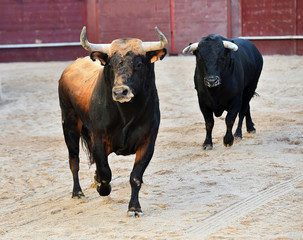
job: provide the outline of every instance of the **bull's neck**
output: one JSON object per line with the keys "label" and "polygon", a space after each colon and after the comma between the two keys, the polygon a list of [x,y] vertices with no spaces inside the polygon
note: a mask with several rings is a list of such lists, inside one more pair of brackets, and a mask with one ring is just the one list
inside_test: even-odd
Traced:
{"label": "bull's neck", "polygon": [[[152,94],[149,92],[145,94],[140,93],[136,95],[135,96],[130,102],[124,103],[120,103],[116,102],[116,105],[121,117],[121,120],[125,123],[123,124],[128,124],[128,123],[138,119],[145,118],[147,114],[148,115],[153,114],[154,108],[153,99]],[[145,95],[148,94],[149,96]]]}

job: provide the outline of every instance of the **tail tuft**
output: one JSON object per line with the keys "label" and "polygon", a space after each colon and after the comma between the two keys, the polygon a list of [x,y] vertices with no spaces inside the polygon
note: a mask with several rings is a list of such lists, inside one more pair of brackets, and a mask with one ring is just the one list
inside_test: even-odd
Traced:
{"label": "tail tuft", "polygon": [[83,126],[81,132],[81,144],[83,149],[86,153],[88,157],[89,161],[91,165],[95,163],[95,162],[92,155],[92,148],[91,137],[89,132],[86,127]]}

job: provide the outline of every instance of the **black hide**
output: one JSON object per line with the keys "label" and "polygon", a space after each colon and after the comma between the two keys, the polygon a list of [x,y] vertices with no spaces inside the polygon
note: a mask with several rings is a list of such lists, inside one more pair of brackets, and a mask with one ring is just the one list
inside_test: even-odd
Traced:
{"label": "black hide", "polygon": [[[247,132],[254,132],[255,130],[250,114],[250,108],[249,103],[255,92],[263,64],[263,59],[260,53],[253,43],[247,40],[241,39],[227,39],[217,35],[210,35],[201,39],[197,48],[194,52],[196,59],[196,66],[194,78],[195,86],[198,95],[199,105],[205,120],[206,132],[206,137],[202,147],[205,149],[212,149],[213,145],[212,140],[212,131],[214,124],[213,114],[217,117],[221,116],[224,111],[228,112],[225,120],[227,129],[223,141],[225,146],[232,146],[234,138],[232,134],[232,128],[237,115],[239,112],[239,121],[235,136],[242,139],[242,122],[244,117],[246,117]],[[222,40],[232,41],[239,47],[235,52],[223,46]]]}

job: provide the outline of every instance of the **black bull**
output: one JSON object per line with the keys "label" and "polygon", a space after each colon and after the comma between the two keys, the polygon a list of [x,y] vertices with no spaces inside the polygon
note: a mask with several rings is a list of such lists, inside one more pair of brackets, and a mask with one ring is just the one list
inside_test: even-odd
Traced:
{"label": "black bull", "polygon": [[183,53],[193,53],[196,57],[196,65],[194,78],[195,88],[197,92],[200,108],[205,119],[206,133],[206,137],[202,147],[205,149],[212,149],[213,145],[212,140],[212,131],[214,124],[213,114],[217,117],[221,116],[224,110],[228,112],[225,119],[226,127],[226,133],[223,140],[225,146],[232,146],[234,139],[232,129],[236,118],[239,113],[239,122],[235,133],[235,137],[242,138],[242,123],[245,116],[246,120],[247,132],[255,132],[254,124],[251,118],[249,102],[254,95],[263,66],[263,60],[262,56],[254,44],[247,40],[241,39],[226,39],[218,35],[210,35],[201,39],[200,43],[195,43],[184,49]]}
{"label": "black bull", "polygon": [[143,174],[152,157],[160,121],[159,101],[155,83],[154,62],[164,57],[166,53],[165,47],[167,40],[161,32],[157,30],[161,42],[149,42],[145,43],[138,39],[118,39],[109,44],[91,44],[87,41],[84,28],[80,38],[84,48],[92,52],[90,57],[80,58],[70,65],[63,73],[59,82],[59,98],[62,115],[62,123],[65,140],[68,149],[70,168],[72,172],[74,184],[72,196],[80,198],[84,195],[80,186],[78,175],[79,167],[79,141],[81,136],[87,148],[91,163],[96,163],[95,179],[97,183],[97,190],[101,196],[109,195],[111,191],[110,183],[112,178],[112,174],[108,162],[108,154],[113,153],[123,155],[136,154],[135,162],[130,176],[131,194],[128,210],[128,216],[141,216],[142,212],[138,197],[139,191],[143,182]]}

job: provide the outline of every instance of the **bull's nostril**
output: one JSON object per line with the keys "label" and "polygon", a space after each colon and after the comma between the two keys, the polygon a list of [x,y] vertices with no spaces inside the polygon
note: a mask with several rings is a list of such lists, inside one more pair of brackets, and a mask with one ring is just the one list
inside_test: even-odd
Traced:
{"label": "bull's nostril", "polygon": [[127,99],[129,96],[131,99],[132,95],[131,90],[130,91],[129,87],[125,86],[121,86],[119,87],[114,87],[112,93],[113,98],[116,100],[120,101],[122,99]]}
{"label": "bull's nostril", "polygon": [[119,87],[114,87],[112,90],[112,94],[113,100],[121,103],[128,102],[134,97],[134,96],[131,89],[127,86],[117,86]]}
{"label": "bull's nostril", "polygon": [[122,93],[124,97],[125,96],[128,94],[128,90],[126,89],[124,89]]}

